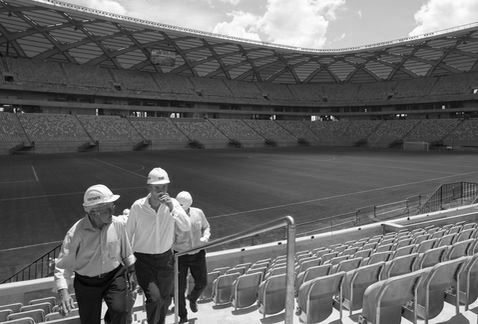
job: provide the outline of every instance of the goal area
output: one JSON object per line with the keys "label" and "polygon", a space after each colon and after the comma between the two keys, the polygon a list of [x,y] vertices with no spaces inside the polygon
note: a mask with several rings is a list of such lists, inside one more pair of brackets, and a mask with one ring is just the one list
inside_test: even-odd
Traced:
{"label": "goal area", "polygon": [[403,151],[429,151],[429,142],[419,141],[404,141],[403,144]]}

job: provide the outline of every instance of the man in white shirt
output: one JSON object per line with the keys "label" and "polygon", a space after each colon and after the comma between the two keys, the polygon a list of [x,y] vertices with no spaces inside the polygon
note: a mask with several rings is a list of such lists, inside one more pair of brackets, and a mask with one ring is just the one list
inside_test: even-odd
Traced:
{"label": "man in white shirt", "polygon": [[190,222],[188,216],[176,199],[170,197],[167,192],[170,181],[167,172],[160,168],[154,168],[148,175],[147,181],[148,195],[135,201],[131,207],[126,225],[128,235],[132,243],[134,254],[136,258],[136,271],[138,282],[146,297],[146,309],[148,324],[163,324],[171,299],[174,281],[174,260],[172,252],[175,230],[175,226],[185,231],[190,231]]}
{"label": "man in white shirt", "polygon": [[60,297],[60,312],[64,315],[68,314],[73,308],[73,300],[68,292],[69,281],[75,272],[74,287],[79,309],[80,320],[82,324],[100,324],[102,300],[107,304],[110,324],[127,324],[128,308],[126,304],[128,289],[135,290],[134,266],[135,258],[125,228],[125,223],[112,215],[114,210],[114,203],[120,195],[114,195],[109,188],[103,185],[93,185],[85,191],[83,205],[86,215],[72,226],[65,236],[60,253],[55,263],[55,281]]}
{"label": "man in white shirt", "polygon": [[[189,305],[192,312],[197,312],[197,300],[207,284],[207,271],[205,251],[201,250],[193,254],[182,255],[178,259],[179,279],[178,314],[180,318],[179,324],[188,322],[187,315],[187,311],[185,305],[185,294],[187,282],[187,274],[189,269],[194,280],[194,287],[187,297],[189,301]],[[196,248],[201,246],[208,242],[210,237],[210,226],[202,210],[191,206],[193,201],[192,197],[188,191],[182,191],[175,197],[189,216],[192,228],[188,231],[184,231],[180,228],[176,228],[176,237],[174,247],[175,252],[182,252]]]}

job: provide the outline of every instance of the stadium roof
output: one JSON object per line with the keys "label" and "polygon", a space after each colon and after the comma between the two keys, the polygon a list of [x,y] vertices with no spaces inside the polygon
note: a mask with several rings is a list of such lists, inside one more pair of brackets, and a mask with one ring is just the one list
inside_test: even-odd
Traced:
{"label": "stadium roof", "polygon": [[307,49],[247,40],[177,27],[109,13],[53,0],[0,0],[0,54],[4,56],[19,57],[41,60],[103,66],[113,68],[176,74],[180,75],[248,81],[259,81],[279,83],[354,83],[409,79],[429,76],[448,75],[478,70],[478,23],[424,35],[364,46],[335,50]]}

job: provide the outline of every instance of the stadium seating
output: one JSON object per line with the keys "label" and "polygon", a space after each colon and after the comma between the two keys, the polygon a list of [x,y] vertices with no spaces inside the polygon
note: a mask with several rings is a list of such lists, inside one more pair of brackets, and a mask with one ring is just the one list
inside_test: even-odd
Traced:
{"label": "stadium seating", "polygon": [[357,139],[355,138],[350,138],[346,133],[347,128],[349,127],[350,123],[349,121],[315,121],[310,123],[312,132],[317,136],[319,145],[330,146],[352,146],[356,143]]}
{"label": "stadium seating", "polygon": [[85,131],[75,115],[65,114],[52,114],[30,113],[28,114],[19,114],[18,117],[28,137],[34,140],[35,144],[35,152],[43,152],[47,153],[56,152],[77,152],[80,146],[92,140]]}
{"label": "stadium seating", "polygon": [[135,129],[146,139],[151,141],[153,150],[169,149],[174,148],[182,148],[186,147],[189,141],[187,137],[175,126],[169,118],[157,118],[151,117],[147,118],[141,117],[130,117],[128,118]]}
{"label": "stadium seating", "polygon": [[300,317],[301,321],[305,323],[316,323],[324,321],[329,317],[333,310],[334,297],[338,298],[340,317],[341,320],[342,316],[342,293],[343,281],[345,277],[345,272],[339,272],[337,273],[320,277],[304,282],[300,287],[298,297],[298,309],[297,313]]}
{"label": "stadium seating", "polygon": [[208,119],[181,118],[182,119],[172,119],[172,120],[176,127],[192,141],[197,141],[202,144],[206,148],[222,148],[227,147],[229,141],[227,137],[220,132]]}
{"label": "stadium seating", "polygon": [[0,112],[0,154],[8,154],[12,148],[23,145],[27,145],[30,144],[30,141],[22,127],[18,115],[12,113]]}
{"label": "stadium seating", "polygon": [[107,151],[130,150],[134,149],[137,144],[142,142],[144,139],[132,125],[127,118],[122,118],[119,116],[105,116],[83,115],[77,115],[78,119],[86,131],[94,140],[99,142],[99,151]]}
{"label": "stadium seating", "polygon": [[463,121],[460,125],[448,134],[443,140],[444,144],[448,146],[455,147],[477,146],[478,140],[478,119],[468,119]]}
{"label": "stadium seating", "polygon": [[424,119],[419,122],[403,139],[404,141],[408,141],[412,142],[417,141],[422,141],[432,143],[437,142],[443,139],[459,125],[460,121],[457,119]]}
{"label": "stadium seating", "polygon": [[242,147],[260,147],[264,146],[264,138],[255,131],[242,120],[234,119],[208,119],[212,124],[230,140],[234,140],[240,143]]}
{"label": "stadium seating", "polygon": [[390,120],[383,123],[377,128],[375,132],[371,134],[368,138],[368,144],[372,147],[389,147],[393,143],[402,139],[421,121],[417,120]]}
{"label": "stadium seating", "polygon": [[270,120],[245,120],[243,121],[267,141],[265,143],[269,142],[274,145],[280,145],[278,146],[297,144],[297,139],[285,129],[278,124],[274,121]]}

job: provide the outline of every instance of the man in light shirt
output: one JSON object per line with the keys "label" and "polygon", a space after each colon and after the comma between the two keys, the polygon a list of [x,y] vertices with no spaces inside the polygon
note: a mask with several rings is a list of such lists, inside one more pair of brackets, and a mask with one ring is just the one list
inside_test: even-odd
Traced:
{"label": "man in light shirt", "polygon": [[56,260],[54,276],[60,299],[60,312],[66,316],[73,308],[73,300],[69,293],[68,286],[73,273],[75,273],[73,284],[79,308],[80,320],[82,324],[100,324],[102,300],[107,304],[110,324],[126,324],[128,316],[127,297],[128,289],[135,289],[134,263],[135,259],[125,228],[125,223],[113,216],[114,203],[120,195],[114,195],[109,188],[103,185],[95,185],[88,188],[85,193],[83,205],[86,215],[72,226],[65,236],[59,256]]}
{"label": "man in light shirt", "polygon": [[170,197],[167,192],[170,181],[167,172],[160,168],[155,168],[149,172],[147,180],[148,195],[135,201],[131,207],[126,226],[128,235],[131,240],[136,258],[136,270],[138,282],[146,297],[146,309],[148,324],[164,324],[170,302],[174,283],[174,260],[172,252],[172,247],[174,242],[175,226],[185,231],[190,231],[189,217],[176,199]]}
{"label": "man in light shirt", "polygon": [[[189,305],[192,312],[197,312],[197,300],[207,284],[207,271],[205,251],[201,250],[193,254],[182,255],[178,259],[179,279],[178,314],[180,318],[180,323],[184,323],[188,321],[187,316],[187,311],[185,305],[185,294],[187,282],[187,274],[189,269],[194,280],[194,287],[187,297],[189,301]],[[182,191],[175,197],[189,216],[192,228],[188,231],[184,231],[176,227],[176,237],[174,247],[175,252],[182,252],[196,248],[201,246],[208,242],[210,237],[210,226],[202,210],[191,206],[193,201],[192,197],[188,191]]]}

